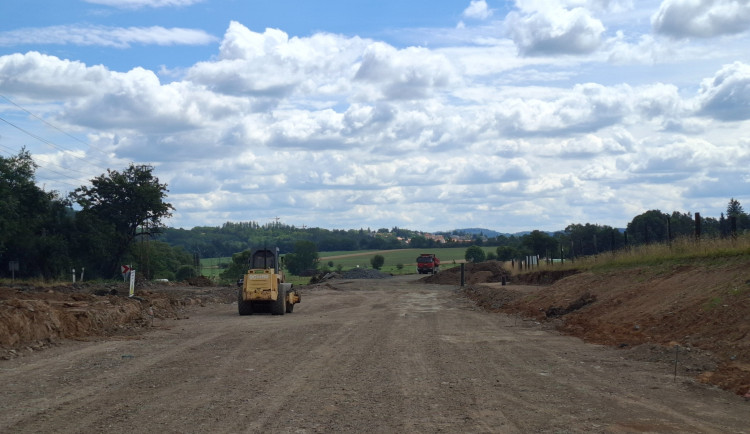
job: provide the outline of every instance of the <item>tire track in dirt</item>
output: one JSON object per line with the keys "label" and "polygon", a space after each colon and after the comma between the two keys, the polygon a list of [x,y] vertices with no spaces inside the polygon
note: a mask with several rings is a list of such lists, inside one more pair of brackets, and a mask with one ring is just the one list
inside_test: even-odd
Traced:
{"label": "tire track in dirt", "polygon": [[665,366],[623,359],[618,350],[592,345],[542,329],[539,324],[479,310],[448,286],[410,284],[408,278],[348,281],[304,290],[303,301],[291,315],[237,316],[236,305],[212,305],[196,309],[189,319],[157,322],[155,330],[138,340],[78,342],[0,363],[0,432],[296,432],[631,432],[636,431],[747,432],[747,405],[728,393],[703,386],[681,376],[674,383]]}

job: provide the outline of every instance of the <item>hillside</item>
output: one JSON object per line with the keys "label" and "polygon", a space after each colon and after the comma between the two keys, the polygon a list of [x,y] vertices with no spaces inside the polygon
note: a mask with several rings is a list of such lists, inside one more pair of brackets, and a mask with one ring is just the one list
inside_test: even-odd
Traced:
{"label": "hillside", "polygon": [[550,285],[528,286],[537,282],[555,280],[550,273],[533,273],[516,277],[507,287],[496,284],[475,284],[466,288],[465,293],[487,309],[520,315],[542,322],[556,323],[561,332],[579,337],[588,342],[609,345],[648,353],[651,359],[665,361],[693,357],[699,354],[707,355],[708,359],[691,368],[698,379],[744,395],[750,394],[750,260],[744,256],[725,260],[679,262],[655,266],[580,273],[561,278]]}

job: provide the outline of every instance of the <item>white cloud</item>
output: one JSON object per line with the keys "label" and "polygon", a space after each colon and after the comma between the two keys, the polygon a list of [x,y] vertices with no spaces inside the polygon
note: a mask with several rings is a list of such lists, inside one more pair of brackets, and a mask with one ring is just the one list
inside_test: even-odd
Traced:
{"label": "white cloud", "polygon": [[592,52],[600,46],[605,28],[601,21],[593,17],[587,9],[581,8],[568,9],[557,7],[553,8],[520,13],[512,12],[506,17],[506,26],[520,53],[524,55],[546,55],[587,54]]}
{"label": "white cloud", "polygon": [[663,0],[659,10],[651,19],[655,32],[676,38],[687,38],[691,37],[706,38],[741,33],[750,29],[750,3],[746,0]]}
{"label": "white cloud", "polygon": [[556,142],[550,143],[546,152],[550,152],[555,156],[561,158],[589,159],[595,157],[602,156],[623,154],[628,151],[628,145],[627,141],[623,144],[619,142],[614,138],[600,135],[586,134],[585,135]]}
{"label": "white cloud", "polygon": [[434,91],[447,86],[454,82],[456,74],[452,65],[447,58],[423,48],[410,47],[402,50],[398,50],[384,43],[375,43],[368,46],[363,54],[361,63],[355,76],[355,80],[377,85],[377,90],[369,94],[368,98],[385,98],[391,100],[402,100],[421,99],[431,96]]}
{"label": "white cloud", "polygon": [[35,52],[30,52],[26,54],[13,54],[0,57],[0,89],[44,101],[55,101],[72,97],[87,95],[92,89],[108,79],[111,72],[102,66],[88,67],[81,62],[65,60]]}
{"label": "white cloud", "polygon": [[320,95],[339,94],[348,90],[349,81],[355,72],[355,63],[369,42],[358,38],[351,38],[319,33],[307,38],[289,37],[286,33],[276,29],[266,29],[264,33],[254,32],[237,22],[232,22],[224,37],[217,60],[199,62],[187,72],[186,79],[221,93],[257,97],[266,97],[274,100],[297,93]]}
{"label": "white cloud", "polygon": [[750,119],[750,65],[738,61],[732,64],[724,66],[714,77],[703,80],[698,100],[700,114],[724,121],[737,121]]}
{"label": "white cloud", "polygon": [[665,184],[698,179],[707,174],[719,174],[726,170],[728,166],[733,166],[734,162],[728,162],[725,156],[729,154],[740,161],[747,161],[749,152],[736,145],[729,144],[720,146],[704,139],[684,136],[677,136],[672,138],[666,137],[660,140],[650,140],[639,145],[640,149],[638,153],[618,158],[618,168],[636,177],[641,182],[651,182],[657,184]]}
{"label": "white cloud", "polygon": [[493,108],[498,128],[506,134],[515,135],[541,135],[554,136],[574,133],[593,132],[622,121],[632,110],[632,90],[626,86],[611,88],[592,83],[575,86],[571,91],[547,91],[549,96],[545,99],[530,97],[516,97],[506,99]]}
{"label": "white cloud", "polygon": [[474,19],[479,20],[483,20],[487,19],[491,17],[493,13],[491,9],[488,6],[485,0],[471,0],[470,5],[463,11],[462,15],[466,18]]}
{"label": "white cloud", "polygon": [[[323,33],[298,38],[272,28],[257,33],[234,21],[229,25],[216,56],[197,63],[170,82],[163,82],[155,72],[141,67],[121,72],[33,52],[0,56],[0,93],[42,106],[46,117],[89,134],[91,145],[107,151],[116,162],[147,161],[156,165],[159,178],[170,185],[170,200],[179,209],[170,223],[177,226],[214,225],[226,221],[263,220],[280,214],[290,224],[346,228],[403,226],[430,230],[480,225],[504,230],[561,229],[563,220],[617,225],[637,214],[639,205],[650,208],[679,202],[686,191],[703,194],[690,174],[711,183],[750,165],[747,144],[734,137],[750,112],[747,107],[750,73],[747,61],[729,62],[706,61],[709,72],[698,72],[660,57],[670,48],[680,47],[680,58],[702,63],[689,41],[664,42],[657,36],[633,35],[634,45],[623,34],[600,45],[602,51],[588,56],[519,56],[509,38],[480,44],[464,41],[443,48],[399,47],[380,41]],[[540,1],[516,12],[519,17],[552,16],[538,11],[547,3]],[[627,7],[627,2],[587,2],[591,12]],[[606,56],[621,49],[623,66],[612,67]],[[541,38],[532,34],[530,48],[552,34],[549,21]],[[570,13],[585,2],[555,3]],[[560,210],[560,217],[537,214],[550,209]],[[629,67],[638,60],[655,66]]]}
{"label": "white cloud", "polygon": [[39,44],[51,44],[127,48],[134,44],[167,46],[176,45],[204,45],[218,42],[215,37],[201,30],[180,28],[166,28],[158,26],[148,27],[130,27],[126,28],[118,27],[92,26],[54,26],[50,27],[17,29],[10,31],[0,32],[0,46],[34,45]]}

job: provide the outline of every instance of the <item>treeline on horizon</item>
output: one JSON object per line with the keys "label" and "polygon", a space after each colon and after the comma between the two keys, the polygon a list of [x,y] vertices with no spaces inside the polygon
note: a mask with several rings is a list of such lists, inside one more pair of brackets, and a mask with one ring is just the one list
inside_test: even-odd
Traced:
{"label": "treeline on horizon", "polygon": [[[23,150],[16,156],[0,159],[0,277],[59,279],[70,277],[73,270],[89,279],[98,278],[110,279],[119,275],[120,264],[134,265],[144,277],[180,280],[194,275],[199,268],[199,259],[228,257],[247,250],[278,247],[282,253],[293,253],[296,243],[304,241],[313,243],[319,252],[334,251],[381,250],[408,248],[433,249],[448,247],[497,246],[498,259],[505,260],[531,255],[556,258],[589,255],[615,250],[631,245],[659,242],[695,234],[698,222],[702,237],[724,237],[750,230],[750,219],[738,201],[732,198],[719,218],[701,216],[698,220],[691,213],[648,211],[633,218],[624,231],[606,225],[592,224],[571,224],[561,231],[551,233],[535,230],[523,235],[500,235],[491,237],[475,234],[466,240],[441,243],[420,232],[401,228],[334,230],[299,227],[277,223],[261,225],[256,222],[228,222],[218,227],[196,227],[188,230],[164,227],[162,220],[169,217],[174,209],[165,199],[168,187],[151,174],[154,167],[131,165],[123,171],[110,170],[64,197],[40,189],[35,182],[35,164],[29,153]],[[454,230],[455,235],[467,235]]]}
{"label": "treeline on horizon", "polygon": [[[627,246],[660,242],[696,234],[696,217],[691,213],[682,213],[675,211],[669,214],[656,210],[651,210],[634,217],[624,231],[610,226],[589,223],[568,225],[564,230],[551,233],[537,230],[520,235],[501,234],[490,238],[481,234],[468,234],[460,230],[449,232],[439,232],[429,235],[444,235],[445,243],[439,242],[422,232],[399,228],[332,230],[317,228],[301,228],[281,223],[229,222],[217,227],[197,227],[190,229],[165,228],[159,239],[173,246],[179,246],[203,258],[229,257],[238,252],[267,247],[278,247],[281,253],[292,253],[296,241],[308,241],[316,244],[318,252],[398,249],[409,248],[432,249],[460,247],[468,247],[472,245],[505,247],[506,257],[497,258],[503,260],[531,255],[559,258],[561,253],[567,258],[601,253],[620,249]],[[700,236],[708,238],[725,237],[750,230],[750,217],[739,202],[733,198],[728,202],[726,215],[722,212],[719,218],[699,216]],[[462,236],[462,241],[452,241],[450,235]]]}

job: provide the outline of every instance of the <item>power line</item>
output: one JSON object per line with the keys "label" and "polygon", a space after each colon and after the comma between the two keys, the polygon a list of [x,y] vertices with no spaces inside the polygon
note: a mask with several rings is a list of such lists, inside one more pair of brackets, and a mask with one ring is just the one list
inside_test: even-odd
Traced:
{"label": "power line", "polygon": [[[88,179],[84,180],[82,178],[78,178],[72,177],[64,173],[59,172],[50,168],[43,164],[40,164],[35,158],[34,162],[37,166],[47,171],[58,175],[63,178],[74,181],[79,182],[86,185],[89,181]],[[81,185],[75,185],[59,179],[41,178],[51,182],[55,182],[65,184],[77,188]],[[0,146],[3,150],[11,156],[18,153],[13,151],[13,150],[2,145]],[[64,170],[71,170],[55,164],[53,163],[48,163],[59,167]],[[87,175],[84,173],[79,171],[75,171],[84,175]],[[35,172],[35,178],[38,178],[36,171]],[[34,157],[32,154],[32,158]]]}
{"label": "power line", "polygon": [[50,141],[43,138],[25,129],[20,127],[9,121],[1,117],[0,116],[0,121],[5,123],[39,141],[66,154],[68,154],[86,164],[90,164],[90,161],[76,155],[75,155],[73,151],[63,148]]}
{"label": "power line", "polygon": [[103,155],[108,158],[110,157],[106,152],[92,145],[65,131],[53,124],[49,122],[16,103],[6,96],[0,94],[0,98],[1,97],[11,104],[48,126],[56,130],[78,142],[85,145],[91,149],[95,150]]}

